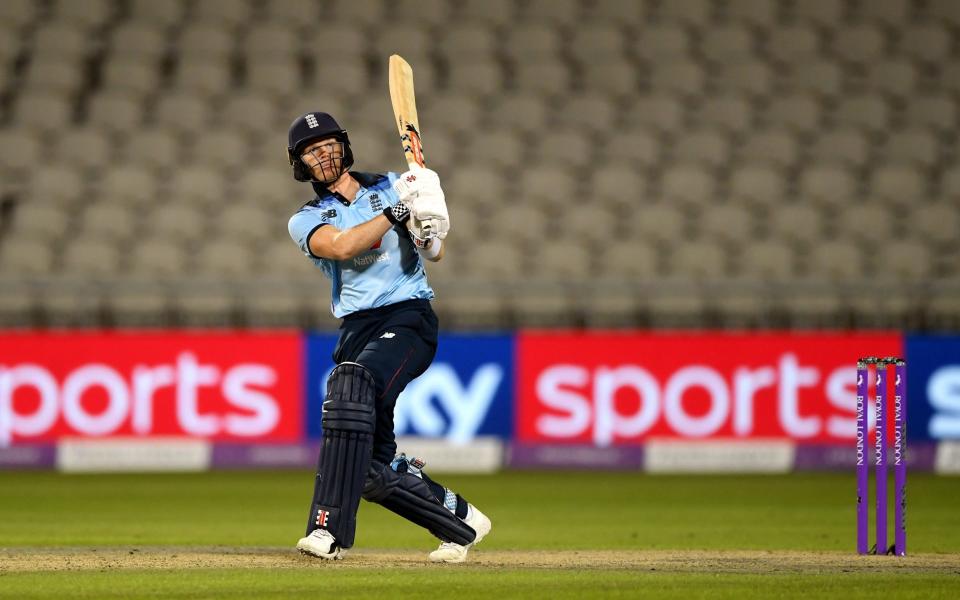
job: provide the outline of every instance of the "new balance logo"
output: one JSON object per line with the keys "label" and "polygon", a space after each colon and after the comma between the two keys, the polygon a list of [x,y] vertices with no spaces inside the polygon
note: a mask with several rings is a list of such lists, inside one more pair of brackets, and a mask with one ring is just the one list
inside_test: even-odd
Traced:
{"label": "new balance logo", "polygon": [[329,512],[324,510],[318,510],[317,514],[316,525],[319,527],[326,527],[328,522]]}
{"label": "new balance logo", "polygon": [[387,332],[380,336],[381,339],[385,338],[387,339],[391,339],[395,337],[395,333],[389,332]]}
{"label": "new balance logo", "polygon": [[319,126],[319,124],[314,114],[308,114],[306,117],[306,121],[309,127],[311,128],[315,128]]}

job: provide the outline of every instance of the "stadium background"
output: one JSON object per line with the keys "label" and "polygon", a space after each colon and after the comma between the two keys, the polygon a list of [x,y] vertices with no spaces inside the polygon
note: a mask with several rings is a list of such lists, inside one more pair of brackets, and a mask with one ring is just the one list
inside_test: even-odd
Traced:
{"label": "stadium background", "polygon": [[71,471],[310,467],[319,432],[318,395],[327,371],[336,322],[328,311],[329,286],[289,240],[285,220],[312,195],[290,177],[283,137],[292,118],[307,110],[329,110],[350,131],[359,170],[403,170],[386,87],[387,56],[400,52],[414,68],[427,162],[441,175],[453,217],[448,257],[428,269],[443,333],[437,364],[402,397],[397,422],[408,453],[423,453],[432,468],[463,473],[533,468],[701,473],[849,470],[852,490],[854,361],[862,355],[905,355],[909,363],[910,469],[960,473],[960,253],[960,164],[958,158],[960,3],[944,0],[277,0],[5,0],[0,3],[0,385],[0,470],[55,468]]}

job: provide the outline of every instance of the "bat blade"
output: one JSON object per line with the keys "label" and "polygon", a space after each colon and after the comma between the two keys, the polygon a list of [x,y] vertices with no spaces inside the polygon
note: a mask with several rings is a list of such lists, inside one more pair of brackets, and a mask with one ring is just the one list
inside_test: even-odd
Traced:
{"label": "bat blade", "polygon": [[411,167],[417,165],[421,167],[425,166],[416,105],[412,67],[400,56],[395,54],[390,56],[389,63],[389,86],[392,105],[406,161]]}

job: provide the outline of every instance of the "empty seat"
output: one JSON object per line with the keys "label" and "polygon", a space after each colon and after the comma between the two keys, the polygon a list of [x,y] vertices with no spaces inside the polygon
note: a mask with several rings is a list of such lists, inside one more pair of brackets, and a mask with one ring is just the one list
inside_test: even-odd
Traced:
{"label": "empty seat", "polygon": [[45,133],[64,130],[68,123],[73,123],[73,106],[66,97],[58,93],[37,91],[20,93],[16,98],[13,112],[15,121],[18,126],[29,128]]}
{"label": "empty seat", "polygon": [[232,204],[216,215],[214,224],[219,230],[222,238],[234,238],[246,244],[255,241],[261,241],[278,235],[286,224],[287,217],[286,213],[279,213],[279,217],[265,208],[257,205]]}
{"label": "empty seat", "polygon": [[32,275],[46,275],[51,271],[54,264],[55,255],[51,247],[50,240],[35,239],[31,237],[18,237],[6,236],[0,242],[0,274],[11,276]]}
{"label": "empty seat", "polygon": [[55,169],[32,169],[25,190],[25,197],[29,203],[37,201],[54,203],[66,206],[73,204],[82,199],[89,200],[86,194],[85,179],[79,167],[59,161]]}
{"label": "empty seat", "polygon": [[[270,101],[269,97],[254,93],[234,93],[224,100],[224,104],[219,116],[221,124],[258,135],[273,135],[276,131],[275,127],[281,119],[281,114],[275,103]],[[331,114],[335,114],[339,119],[339,114],[335,109],[331,109]],[[325,105],[330,103],[324,101]]]}
{"label": "empty seat", "polygon": [[[354,96],[366,93],[370,86],[370,78],[366,64],[360,60],[342,60],[338,61],[321,61],[315,65],[315,72],[313,76],[313,82],[323,87],[327,86],[328,82],[335,81],[338,92],[348,96]],[[296,93],[297,84],[295,80],[292,88],[284,88],[285,93]],[[293,70],[293,77],[297,76]]]}
{"label": "empty seat", "polygon": [[706,240],[724,243],[741,243],[752,238],[753,220],[751,213],[742,206],[730,204],[709,205],[698,217],[701,234]]}
{"label": "empty seat", "polygon": [[858,127],[871,132],[882,132],[888,128],[890,119],[890,107],[880,96],[867,94],[841,98],[832,115],[832,119],[835,125],[843,127]]}
{"label": "empty seat", "polygon": [[[241,201],[267,205],[282,206],[290,207],[290,215],[305,202],[311,200],[313,196],[312,190],[308,187],[295,181],[288,166],[278,165],[273,167],[267,166],[254,167],[246,170],[239,175],[237,182],[237,193]],[[209,173],[213,178],[212,183],[215,189],[219,189],[216,173]],[[216,194],[211,201],[215,202],[222,197]],[[208,184],[204,183],[202,187],[207,188]],[[205,181],[208,175],[203,175]]]}
{"label": "empty seat", "polygon": [[246,84],[248,91],[269,96],[276,99],[286,98],[298,92],[302,87],[303,79],[297,64],[289,59],[284,61],[258,62],[248,64],[246,75]]}
{"label": "empty seat", "polygon": [[[34,59],[45,57],[86,57],[92,49],[96,39],[81,28],[65,22],[42,23],[34,30],[31,50],[31,54]],[[6,2],[0,4],[6,5]]]}
{"label": "empty seat", "polygon": [[377,26],[387,21],[386,11],[386,7],[389,2],[376,1],[368,2],[357,2],[354,0],[332,0],[331,5],[332,12],[337,21],[345,23],[360,23],[366,26]]}
{"label": "empty seat", "polygon": [[[313,0],[285,0],[281,2],[267,2],[263,7],[265,20],[269,22],[278,22],[286,26],[297,27],[312,23],[316,23],[330,16],[321,10],[321,4]],[[325,35],[330,32],[325,31]]]}
{"label": "empty seat", "polygon": [[935,260],[929,249],[923,242],[916,240],[892,240],[878,246],[875,264],[876,271],[875,277],[879,279],[887,279],[899,282],[915,282],[927,280],[934,274]]}
{"label": "empty seat", "polygon": [[137,241],[130,253],[128,259],[127,270],[141,277],[150,278],[170,278],[179,276],[185,273],[188,262],[186,250],[179,240],[167,238],[145,238]]}
{"label": "empty seat", "polygon": [[910,0],[885,0],[881,2],[866,2],[856,5],[854,9],[854,18],[859,21],[874,23],[897,27],[901,27],[904,23],[908,22],[910,15]]}
{"label": "empty seat", "polygon": [[117,275],[120,271],[122,254],[114,242],[97,237],[85,236],[71,240],[62,253],[61,272],[71,276],[101,276],[108,277]]}
{"label": "empty seat", "polygon": [[929,130],[917,128],[896,131],[890,134],[884,143],[881,154],[884,160],[891,162],[906,163],[912,163],[921,167],[931,167],[938,163],[939,157],[939,141]]}
{"label": "empty seat", "polygon": [[112,57],[127,60],[142,61],[143,68],[152,69],[157,62],[167,52],[167,43],[166,32],[155,23],[147,21],[135,21],[122,24],[113,29],[109,46]]}
{"label": "empty seat", "polygon": [[657,277],[660,271],[660,254],[655,245],[646,240],[638,239],[624,239],[601,245],[598,262],[598,276],[620,282],[649,280]]}
{"label": "empty seat", "polygon": [[818,130],[821,125],[821,106],[815,97],[809,94],[796,94],[779,96],[772,98],[764,113],[764,121],[769,126],[788,129],[798,132],[807,132]]}
{"label": "empty seat", "polygon": [[252,265],[257,273],[266,273],[281,277],[288,277],[301,280],[305,278],[321,276],[321,272],[315,264],[289,239],[278,238],[267,242],[264,248],[254,259],[259,258],[258,264]]}
{"label": "empty seat", "polygon": [[620,111],[619,107],[606,95],[591,93],[572,95],[565,99],[554,114],[557,122],[569,127],[606,134],[615,127]]}
{"label": "empty seat", "polygon": [[945,95],[916,95],[907,100],[907,104],[903,113],[905,122],[909,125],[913,126],[928,127],[945,133],[953,131],[957,125],[957,107],[953,99]]}
{"label": "empty seat", "polygon": [[563,95],[571,89],[571,76],[566,66],[561,61],[550,61],[548,62],[520,62],[515,65],[514,88],[523,93],[530,93],[545,96]]}
{"label": "empty seat", "polygon": [[[180,30],[180,36],[176,45],[177,53],[180,61],[189,63],[194,60],[213,61],[224,61],[228,59],[233,51],[234,41],[228,29],[212,23],[201,23],[189,23]],[[284,5],[288,3],[269,3],[269,6],[278,5]]]}
{"label": "empty seat", "polygon": [[725,63],[737,61],[747,61],[752,60],[755,52],[753,35],[750,29],[741,25],[732,24],[717,26],[707,29],[700,41],[700,53],[708,62],[719,63]]}
{"label": "empty seat", "polygon": [[108,241],[129,240],[134,236],[137,222],[136,216],[138,212],[132,207],[124,204],[108,203],[96,203],[85,207],[81,216],[81,222],[80,229],[86,237],[93,239],[100,239]]}
{"label": "empty seat", "polygon": [[550,232],[548,225],[548,213],[523,196],[514,196],[510,210],[510,218],[505,220],[497,221],[491,232],[491,236],[498,238],[510,245],[517,245],[517,241],[527,241],[538,244],[546,238]]}
{"label": "empty seat", "polygon": [[826,163],[808,167],[801,173],[799,181],[799,193],[802,200],[807,201],[827,201],[831,198],[848,198],[854,195],[857,190],[856,180],[850,172],[841,166],[834,164]]}
{"label": "empty seat", "polygon": [[893,218],[889,211],[882,205],[871,203],[865,204],[853,204],[846,206],[836,218],[831,221],[842,239],[873,243],[889,243],[893,232]]}
{"label": "empty seat", "polygon": [[572,320],[574,309],[574,302],[570,293],[553,286],[545,287],[539,286],[529,288],[525,287],[514,289],[506,299],[507,308],[512,312],[515,320],[520,326],[533,328],[546,327],[554,327]]}
{"label": "empty seat", "polygon": [[815,208],[807,204],[782,204],[769,214],[767,220],[762,224],[766,226],[770,237],[775,239],[796,242],[811,243],[817,241],[821,238],[823,230],[822,216]]}
{"label": "empty seat", "polygon": [[109,60],[105,63],[103,71],[103,89],[107,92],[124,92],[141,99],[148,94],[154,93],[158,89],[160,78],[160,71],[156,62],[151,59],[129,58],[120,54],[118,57]]}
{"label": "empty seat", "polygon": [[21,87],[19,91],[44,92],[66,97],[76,92],[83,82],[82,77],[82,71],[69,62],[56,60],[34,60],[29,64]]}
{"label": "empty seat", "polygon": [[35,19],[42,8],[33,0],[8,0],[0,4],[0,22],[8,23],[12,26],[18,27],[30,22]]}
{"label": "empty seat", "polygon": [[855,280],[863,277],[866,265],[863,254],[855,243],[845,241],[819,241],[811,246],[807,258],[807,274],[812,277],[834,281]]}
{"label": "empty seat", "polygon": [[206,103],[203,98],[195,94],[183,91],[185,92],[176,92],[161,96],[157,101],[154,118],[157,126],[164,127],[181,134],[188,134],[206,130],[211,120],[211,106]]}
{"label": "empty seat", "polygon": [[450,21],[454,5],[446,0],[397,0],[389,4],[394,5],[393,17],[398,22],[403,23],[405,27],[432,26],[444,25]]}
{"label": "empty seat", "polygon": [[750,241],[741,250],[738,262],[738,273],[745,278],[772,281],[788,281],[793,277],[795,269],[793,249],[783,240],[775,237]]}
{"label": "empty seat", "polygon": [[110,202],[145,204],[156,198],[157,192],[157,182],[152,174],[145,167],[133,165],[123,165],[112,167],[104,173],[99,183],[99,197]]}
{"label": "empty seat", "polygon": [[918,201],[922,201],[926,196],[928,188],[927,179],[923,173],[913,166],[902,164],[876,165],[869,178],[869,187],[870,193],[874,198],[897,205],[912,205]]}
{"label": "empty seat", "polygon": [[799,64],[816,59],[822,51],[820,35],[817,30],[805,24],[797,24],[771,28],[766,46],[766,50],[774,60],[789,66]]}
{"label": "empty seat", "polygon": [[547,107],[536,95],[519,93],[521,94],[506,94],[498,98],[492,99],[492,105],[485,115],[487,122],[497,122],[500,126],[522,132],[538,133],[543,130],[547,121]]}
{"label": "empty seat", "polygon": [[706,75],[703,68],[693,61],[679,61],[668,63],[658,63],[650,66],[650,89],[655,92],[687,97],[699,95],[703,92],[706,81]]}
{"label": "empty seat", "polygon": [[[448,69],[448,89],[455,90],[461,93],[476,94],[482,96],[486,96],[500,92],[506,83],[503,71],[497,62],[491,59],[474,59],[470,60],[451,62]],[[420,82],[418,78],[417,83],[417,89],[420,90]]]}
{"label": "empty seat", "polygon": [[431,125],[451,131],[466,131],[474,129],[480,122],[480,106],[477,98],[464,94],[454,93],[434,96],[425,107],[429,112]]}
{"label": "empty seat", "polygon": [[38,239],[55,240],[66,232],[70,220],[67,211],[56,204],[39,201],[28,203],[22,203],[17,206],[13,214],[12,227],[12,234],[23,237],[34,237]]}
{"label": "empty seat", "polygon": [[823,60],[798,63],[784,73],[786,85],[784,87],[792,93],[810,93],[827,97],[837,96],[841,91],[843,84],[843,73],[841,67],[836,62]]}
{"label": "empty seat", "polygon": [[590,197],[598,199],[607,206],[625,211],[642,210],[641,202],[644,198],[646,179],[632,166],[619,163],[603,163],[592,170],[588,188]]}
{"label": "empty seat", "polygon": [[253,2],[249,0],[205,0],[194,5],[191,15],[191,22],[198,23],[210,24],[229,29],[235,29],[244,24],[250,22],[253,11]]}
{"label": "empty seat", "polygon": [[534,279],[569,281],[585,279],[591,275],[592,259],[588,250],[575,240],[567,239],[549,238],[544,241],[535,244],[529,262]]}
{"label": "empty seat", "polygon": [[[483,127],[468,139],[465,151],[467,158],[466,164],[479,165],[483,164],[489,167],[498,167],[512,169],[517,167],[523,163],[529,152],[529,148],[512,129],[502,128],[488,129]],[[456,177],[461,169],[455,169],[451,175]]]}
{"label": "empty seat", "polygon": [[948,29],[939,23],[931,22],[906,25],[900,32],[898,49],[900,54],[917,62],[938,63],[948,59],[951,51],[951,37]]}
{"label": "empty seat", "polygon": [[530,61],[536,62],[541,61],[552,62],[560,58],[561,40],[560,33],[556,28],[543,23],[528,23],[516,24],[503,32],[504,37],[501,50],[506,58],[515,62]]}
{"label": "empty seat", "polygon": [[135,96],[127,92],[116,91],[99,93],[91,98],[87,107],[87,124],[98,127],[110,132],[128,132],[140,126],[144,119],[144,107],[142,102]]}
{"label": "empty seat", "polygon": [[253,257],[250,244],[238,239],[214,239],[203,244],[195,255],[195,260],[192,265],[198,272],[228,278],[239,278],[249,274],[253,271]]}
{"label": "empty seat", "polygon": [[208,98],[222,94],[229,89],[232,83],[231,66],[227,61],[221,59],[213,60],[202,60],[194,58],[189,60],[181,60],[178,64],[174,74],[173,87],[179,91]]}
{"label": "empty seat", "polygon": [[24,174],[29,170],[34,169],[39,162],[43,149],[39,133],[19,127],[13,128],[0,128],[0,172],[7,176],[14,173]]}
{"label": "empty seat", "polygon": [[544,132],[538,139],[532,152],[542,163],[574,169],[582,168],[593,162],[593,157],[590,149],[592,145],[588,136],[581,131],[567,127]]}
{"label": "empty seat", "polygon": [[686,232],[686,218],[679,206],[662,202],[657,204],[643,206],[639,209],[631,212],[626,219],[631,239],[635,239],[649,243],[671,243],[676,240],[683,238]]}
{"label": "empty seat", "polygon": [[691,26],[706,26],[711,16],[711,9],[709,0],[675,0],[670,2],[666,2],[659,5],[659,10],[656,14],[661,20],[680,23]]}
{"label": "empty seat", "polygon": [[295,57],[298,53],[299,36],[294,28],[286,24],[274,21],[256,24],[247,32],[242,48],[247,57],[254,57],[261,62],[272,61],[279,63],[287,62]]}
{"label": "empty seat", "polygon": [[197,203],[212,206],[222,202],[225,196],[222,176],[219,170],[204,166],[195,165],[177,169],[172,175],[169,184],[169,200],[176,203]]}
{"label": "empty seat", "polygon": [[187,3],[183,0],[173,0],[162,2],[156,2],[152,0],[131,0],[130,7],[130,18],[134,21],[143,21],[162,26],[172,26],[182,21],[186,14]]}
{"label": "empty seat", "polygon": [[901,228],[919,240],[925,240],[946,247],[956,243],[957,233],[960,229],[960,207],[955,204],[929,204],[911,208],[902,224],[898,223],[897,228]]}
{"label": "empty seat", "polygon": [[884,61],[879,61],[869,66],[867,78],[869,85],[872,90],[898,98],[905,98],[911,96],[917,89],[919,76],[916,68],[911,62],[899,59]]}
{"label": "empty seat", "polygon": [[95,128],[81,127],[69,130],[58,137],[50,149],[55,162],[94,169],[106,166],[112,161],[114,148],[111,140],[104,132]]}
{"label": "empty seat", "polygon": [[631,127],[636,128],[667,132],[677,130],[683,125],[685,118],[683,102],[681,98],[665,94],[639,95],[630,104],[624,117],[625,123]]}
{"label": "empty seat", "polygon": [[563,215],[559,222],[559,228],[557,232],[570,243],[583,245],[587,242],[596,242],[605,246],[611,239],[615,239],[619,223],[618,216],[604,205],[599,203],[584,203],[574,205],[563,210]]}
{"label": "empty seat", "polygon": [[638,89],[639,71],[634,64],[626,60],[611,60],[602,64],[590,65],[583,70],[579,88],[586,91],[603,94],[618,98],[627,99],[633,98]]}
{"label": "empty seat", "polygon": [[770,165],[757,163],[750,164],[748,163],[734,169],[730,175],[729,190],[730,196],[738,201],[754,206],[777,205],[783,200],[786,189],[786,183],[783,173],[778,169]]}
{"label": "empty seat", "polygon": [[768,163],[777,167],[786,167],[794,165],[797,160],[799,151],[796,137],[788,131],[780,129],[759,129],[752,132],[742,139],[741,144],[737,151],[739,158],[745,161],[757,163]]}
{"label": "empty seat", "polygon": [[835,55],[842,61],[856,65],[869,64],[877,59],[884,53],[885,47],[884,35],[878,27],[868,24],[862,24],[845,27],[842,34],[834,37],[832,48]]}
{"label": "empty seat", "polygon": [[688,59],[691,53],[691,47],[690,34],[686,28],[676,23],[668,23],[666,24],[650,24],[644,31],[642,35],[632,36],[631,40],[635,51],[639,57],[651,63],[666,61],[680,61]]}
{"label": "empty seat", "polygon": [[571,56],[586,66],[590,66],[599,62],[604,62],[621,59],[625,56],[624,37],[619,25],[603,23],[583,24],[571,31],[570,48]]}
{"label": "empty seat", "polygon": [[544,22],[560,26],[571,26],[576,24],[581,15],[580,8],[580,3],[575,0],[528,0],[518,6],[518,19],[529,22]]}
{"label": "empty seat", "polygon": [[718,280],[723,278],[728,271],[727,255],[722,246],[706,240],[685,240],[676,244],[667,255],[667,275],[684,280],[695,279]]}
{"label": "empty seat", "polygon": [[724,93],[741,94],[756,97],[764,97],[770,94],[773,86],[773,76],[770,66],[760,61],[749,61],[745,60],[721,64],[711,71],[711,86]]}
{"label": "empty seat", "polygon": [[492,29],[482,24],[474,22],[463,22],[444,28],[440,33],[440,38],[435,46],[441,55],[448,58],[453,64],[460,60],[493,56],[496,45],[495,39]]}
{"label": "empty seat", "polygon": [[467,257],[465,270],[470,273],[472,278],[478,281],[503,281],[515,280],[522,276],[525,272],[522,265],[522,256],[517,245],[506,243],[488,243],[474,249]]}
{"label": "empty seat", "polygon": [[830,28],[835,27],[842,22],[843,8],[843,4],[842,0],[809,0],[792,5],[792,15],[795,19]]}
{"label": "empty seat", "polygon": [[774,29],[773,25],[777,17],[777,2],[774,0],[738,0],[734,2],[727,3],[725,7],[725,17],[730,20],[758,26],[767,27]]}
{"label": "empty seat", "polygon": [[693,117],[694,121],[701,126],[725,130],[732,133],[744,132],[752,127],[754,116],[754,112],[749,102],[745,96],[738,94],[723,94],[715,95],[711,94],[700,102]]}
{"label": "empty seat", "polygon": [[501,26],[514,23],[516,15],[516,9],[513,0],[465,0],[461,6],[458,16],[465,21]]}
{"label": "empty seat", "polygon": [[714,200],[716,191],[715,181],[711,171],[699,165],[691,164],[674,164],[663,171],[660,182],[661,196],[665,199],[691,205],[703,205]]}
{"label": "empty seat", "polygon": [[701,163],[711,167],[723,166],[728,160],[730,151],[728,139],[717,131],[705,130],[689,130],[688,132],[675,139],[672,148],[674,158],[680,162]]}
{"label": "empty seat", "polygon": [[605,162],[612,163],[620,163],[619,167],[628,166],[633,169],[652,166],[659,163],[661,155],[661,144],[657,136],[654,132],[637,129],[615,131],[609,134],[600,150]]}
{"label": "empty seat", "polygon": [[172,131],[166,128],[146,128],[132,131],[124,140],[122,155],[124,161],[157,170],[169,169],[180,163],[184,158],[179,141]]}
{"label": "empty seat", "polygon": [[200,207],[183,202],[160,204],[152,208],[144,219],[150,235],[180,242],[182,244],[193,242],[201,237],[205,229],[202,214]]}
{"label": "empty seat", "polygon": [[832,129],[824,131],[812,144],[812,154],[820,160],[830,163],[839,163],[851,167],[859,167],[864,165],[869,157],[870,149],[870,143],[866,135],[859,129],[844,128],[846,129]]}
{"label": "empty seat", "polygon": [[206,165],[226,171],[239,167],[243,168],[247,165],[238,165],[238,160],[242,161],[242,157],[249,153],[246,149],[250,146],[241,134],[234,130],[228,129],[210,129],[198,138],[192,148],[192,155],[195,162],[202,165]]}

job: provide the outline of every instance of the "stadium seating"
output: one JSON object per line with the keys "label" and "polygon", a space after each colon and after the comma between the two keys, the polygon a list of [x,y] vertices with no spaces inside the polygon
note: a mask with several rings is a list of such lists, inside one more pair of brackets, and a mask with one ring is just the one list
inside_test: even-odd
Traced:
{"label": "stadium seating", "polygon": [[[351,133],[359,170],[402,170],[386,89],[386,58],[397,51],[414,65],[427,160],[442,176],[452,214],[449,261],[428,268],[438,291],[437,309],[450,327],[573,326],[959,326],[960,169],[957,139],[960,128],[960,11],[951,0],[703,0],[622,2],[609,0],[8,0],[0,3],[0,325],[289,325],[333,327],[321,275],[288,238],[286,220],[313,192],[292,180],[285,154],[286,128],[299,113],[313,108],[330,110]],[[867,282],[884,290],[865,299],[852,291]]]}

